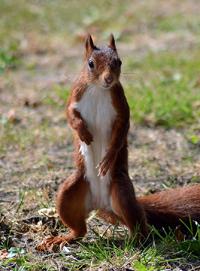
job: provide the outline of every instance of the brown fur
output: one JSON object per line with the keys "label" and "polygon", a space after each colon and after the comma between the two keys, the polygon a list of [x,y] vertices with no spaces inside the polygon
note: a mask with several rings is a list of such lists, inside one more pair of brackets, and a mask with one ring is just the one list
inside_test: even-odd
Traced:
{"label": "brown fur", "polygon": [[197,185],[193,185],[180,188],[172,189],[158,193],[150,195],[139,197],[138,200],[144,209],[147,217],[148,223],[157,227],[158,228],[168,226],[175,227],[179,224],[181,224],[180,220],[181,220],[187,223],[188,219],[194,220],[200,222],[200,184],[195,184]]}
{"label": "brown fur", "polygon": [[[60,187],[57,196],[57,211],[64,225],[70,228],[70,233],[65,236],[60,236],[48,238],[41,243],[38,247],[39,250],[51,250],[54,245],[68,243],[86,234],[86,219],[89,212],[86,207],[87,203],[87,194],[90,188],[85,176],[85,163],[84,158],[79,150],[81,142],[85,142],[89,146],[93,140],[93,136],[90,132],[85,121],[80,114],[72,105],[76,102],[80,101],[87,87],[93,84],[102,85],[110,91],[113,106],[116,112],[116,116],[113,122],[111,134],[106,153],[98,167],[100,176],[105,176],[108,171],[110,172],[109,200],[112,202],[112,211],[104,209],[99,210],[99,215],[111,223],[115,223],[119,221],[127,226],[132,234],[134,232],[136,225],[140,226],[141,233],[144,237],[147,233],[147,221],[151,224],[158,226],[166,225],[174,225],[179,223],[179,218],[187,218],[189,214],[193,218],[199,220],[200,214],[200,185],[181,189],[170,190],[152,195],[136,198],[133,186],[128,173],[128,160],[127,137],[129,126],[129,108],[124,93],[123,88],[119,81],[121,61],[118,56],[115,44],[114,38],[111,34],[109,45],[107,47],[97,48],[93,43],[91,36],[87,36],[86,45],[85,60],[83,70],[73,86],[70,98],[67,104],[67,115],[68,121],[74,132],[75,144],[75,158],[76,170]],[[90,68],[88,62],[92,61],[94,67]]]}

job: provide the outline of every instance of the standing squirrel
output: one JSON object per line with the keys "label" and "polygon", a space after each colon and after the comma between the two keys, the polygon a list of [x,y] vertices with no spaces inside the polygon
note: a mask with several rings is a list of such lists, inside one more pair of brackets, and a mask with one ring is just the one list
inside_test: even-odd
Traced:
{"label": "standing squirrel", "polygon": [[93,210],[99,210],[97,213],[107,221],[114,224],[119,221],[129,228],[131,234],[139,224],[141,236],[146,236],[148,231],[147,227],[147,223],[158,227],[167,226],[176,226],[181,218],[183,220],[190,218],[200,221],[200,185],[190,186],[166,191],[142,197],[136,198],[134,188],[128,172],[128,159],[127,138],[129,127],[129,107],[124,92],[123,88],[119,80],[122,63],[118,55],[113,35],[111,33],[109,45],[99,48],[95,46],[90,35],[87,37],[85,45],[85,55],[84,66],[79,77],[73,85],[71,94],[67,106],[67,117],[70,125],[74,132],[75,150],[75,158],[76,170],[60,187],[57,196],[57,211],[64,225],[70,228],[70,232],[65,236],[56,236],[45,239],[38,247],[39,250],[51,250],[54,245],[59,245],[70,242],[85,235],[87,230],[86,227],[86,220],[89,213]]}

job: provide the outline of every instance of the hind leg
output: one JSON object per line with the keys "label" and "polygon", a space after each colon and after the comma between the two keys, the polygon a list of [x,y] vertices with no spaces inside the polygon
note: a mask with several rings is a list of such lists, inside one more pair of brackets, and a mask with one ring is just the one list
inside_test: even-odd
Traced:
{"label": "hind leg", "polygon": [[137,201],[135,196],[135,192],[132,184],[128,176],[124,176],[120,175],[114,177],[111,184],[111,202],[113,211],[120,219],[129,229],[132,234],[135,230],[138,225],[142,236],[146,236],[147,234],[147,226],[146,221],[145,214],[143,209]]}
{"label": "hind leg", "polygon": [[52,250],[55,245],[61,245],[65,243],[69,243],[76,239],[84,236],[87,232],[86,225],[86,220],[88,213],[86,206],[86,199],[89,187],[87,182],[84,179],[83,175],[75,173],[70,176],[60,187],[58,191],[57,198],[57,211],[64,225],[70,228],[70,232],[64,236],[57,236],[48,238],[43,241],[37,248],[39,250]]}
{"label": "hind leg", "polygon": [[114,225],[119,223],[117,222],[122,222],[118,216],[111,211],[108,211],[103,209],[99,209],[97,213],[98,216],[103,219],[108,223],[112,224]]}

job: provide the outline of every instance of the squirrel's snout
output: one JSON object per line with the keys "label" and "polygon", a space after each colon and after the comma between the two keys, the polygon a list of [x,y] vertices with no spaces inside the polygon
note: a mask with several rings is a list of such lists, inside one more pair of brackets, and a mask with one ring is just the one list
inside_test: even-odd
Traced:
{"label": "squirrel's snout", "polygon": [[109,85],[110,84],[113,82],[113,76],[112,75],[108,75],[104,77],[105,82]]}

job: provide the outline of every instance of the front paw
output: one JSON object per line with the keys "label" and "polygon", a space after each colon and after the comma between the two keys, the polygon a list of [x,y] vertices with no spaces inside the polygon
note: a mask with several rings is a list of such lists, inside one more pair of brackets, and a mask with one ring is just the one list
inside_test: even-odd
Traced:
{"label": "front paw", "polygon": [[91,134],[87,129],[83,129],[79,134],[79,136],[80,140],[84,142],[88,145],[90,145],[93,140],[93,138]]}
{"label": "front paw", "polygon": [[98,170],[98,176],[105,176],[110,168],[111,168],[115,160],[115,154],[112,152],[108,152],[102,160],[97,166]]}

